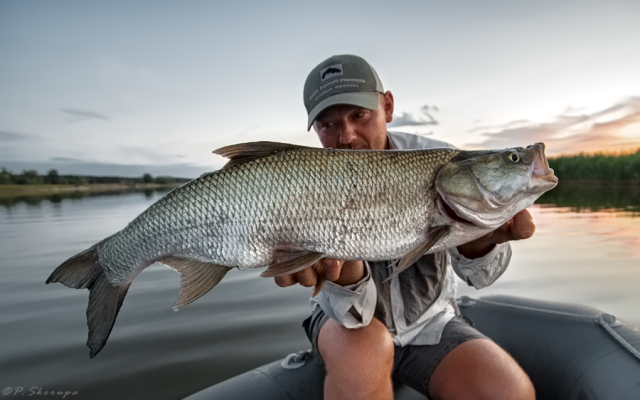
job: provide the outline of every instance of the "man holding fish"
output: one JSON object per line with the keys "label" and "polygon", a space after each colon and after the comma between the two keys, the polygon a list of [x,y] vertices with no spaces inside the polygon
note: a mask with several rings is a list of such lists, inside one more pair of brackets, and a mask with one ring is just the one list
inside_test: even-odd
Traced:
{"label": "man holding fish", "polygon": [[[320,261],[326,272],[327,282],[320,294],[311,299],[313,314],[305,323],[305,329],[312,342],[315,357],[325,365],[327,373],[324,390],[326,399],[393,399],[391,375],[433,399],[534,399],[535,395],[531,381],[516,361],[497,345],[472,327],[457,311],[455,300],[457,285],[453,272],[477,289],[491,285],[507,268],[511,255],[509,241],[530,238],[536,228],[526,208],[494,231],[469,243],[422,257],[403,272],[389,278],[397,267],[386,268],[391,262],[345,261],[327,258]],[[364,59],[350,54],[330,57],[314,68],[307,78],[304,89],[304,100],[308,115],[308,129],[313,126],[324,148],[379,150],[454,147],[446,143],[413,135],[387,131],[387,124],[393,120],[394,96],[384,89],[376,72]],[[304,286],[315,286],[318,280],[315,270],[310,267],[297,273],[276,277],[276,283],[283,287],[299,283]],[[469,223],[443,201],[443,208],[453,220]]]}

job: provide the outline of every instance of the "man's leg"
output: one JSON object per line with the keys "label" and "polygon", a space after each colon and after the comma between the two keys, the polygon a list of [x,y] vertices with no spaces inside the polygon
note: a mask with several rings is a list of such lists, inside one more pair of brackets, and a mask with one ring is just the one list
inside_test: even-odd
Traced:
{"label": "man's leg", "polygon": [[460,344],[448,353],[437,366],[433,373],[429,382],[429,396],[431,400],[480,399],[489,399],[493,400],[506,399],[514,400],[535,399],[535,393],[534,388],[528,376],[509,354],[492,341],[485,339],[473,339]]}
{"label": "man's leg", "polygon": [[393,391],[391,378],[394,358],[394,344],[386,327],[378,320],[374,318],[369,325],[360,329],[347,329],[330,318],[320,329],[318,339],[318,350],[325,365],[327,374],[324,389],[324,398],[333,400],[338,399],[351,399],[393,400]]}

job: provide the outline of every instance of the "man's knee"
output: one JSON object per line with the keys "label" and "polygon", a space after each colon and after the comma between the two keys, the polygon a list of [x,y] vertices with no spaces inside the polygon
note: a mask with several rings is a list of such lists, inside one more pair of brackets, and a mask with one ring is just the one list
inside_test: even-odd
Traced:
{"label": "man's knee", "polygon": [[434,399],[505,399],[524,400],[535,399],[535,390],[528,376],[512,357],[495,343],[485,339],[476,339],[462,343],[451,351],[440,363],[433,373],[429,385],[429,395]]}
{"label": "man's knee", "polygon": [[318,350],[328,368],[346,363],[363,364],[367,365],[376,364],[380,366],[388,365],[391,369],[393,363],[394,345],[388,330],[381,322],[374,318],[368,326],[360,329],[347,329],[330,318],[319,331],[318,342]]}
{"label": "man's knee", "polygon": [[375,317],[368,326],[360,329],[347,329],[332,320],[328,320],[321,328],[318,339],[318,349],[325,364],[327,375],[325,385],[325,398],[374,399],[389,399],[393,397],[392,392],[391,376],[393,368],[394,345],[388,330]]}

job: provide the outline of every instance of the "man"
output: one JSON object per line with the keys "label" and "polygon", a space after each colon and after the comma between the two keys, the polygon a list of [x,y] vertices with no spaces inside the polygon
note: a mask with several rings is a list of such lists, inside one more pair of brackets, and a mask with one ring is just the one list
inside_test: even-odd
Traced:
{"label": "man", "polygon": [[[455,299],[457,284],[453,275],[454,271],[470,285],[480,289],[492,283],[506,270],[511,254],[508,241],[529,238],[535,230],[530,214],[524,210],[499,229],[475,241],[444,252],[424,256],[412,266],[387,282],[382,283],[394,270],[385,267],[391,262],[346,261],[331,259],[322,259],[328,281],[319,295],[311,300],[313,313],[304,326],[311,339],[315,357],[325,365],[327,373],[324,390],[326,399],[393,399],[391,376],[428,395],[430,399],[534,399],[534,389],[527,375],[507,353],[456,314]],[[313,126],[324,148],[355,149],[399,149],[441,147],[452,147],[446,143],[408,134],[387,132],[386,124],[392,121],[394,102],[392,92],[385,92],[376,72],[364,59],[351,55],[330,57],[311,71],[305,84],[304,99],[308,114],[308,129]],[[304,286],[313,286],[318,280],[313,269],[308,268],[298,273],[276,278],[278,286],[287,286],[299,283]]]}

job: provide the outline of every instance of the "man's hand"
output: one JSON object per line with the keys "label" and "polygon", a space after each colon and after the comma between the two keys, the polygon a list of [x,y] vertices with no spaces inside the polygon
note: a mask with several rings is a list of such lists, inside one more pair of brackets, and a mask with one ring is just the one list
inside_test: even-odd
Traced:
{"label": "man's hand", "polygon": [[525,209],[516,214],[513,218],[497,229],[480,238],[473,241],[457,247],[459,253],[469,259],[479,258],[489,253],[496,244],[504,243],[508,241],[526,239],[530,238],[535,233],[535,225],[531,215],[527,209]]}
{"label": "man's hand", "polygon": [[[325,270],[327,280],[332,281],[341,286],[357,283],[365,276],[366,271],[362,261],[347,261],[328,258],[325,258],[320,260]],[[275,277],[275,282],[278,286],[285,287],[298,283],[306,287],[313,287],[317,282],[317,275],[311,266],[294,274]]]}

